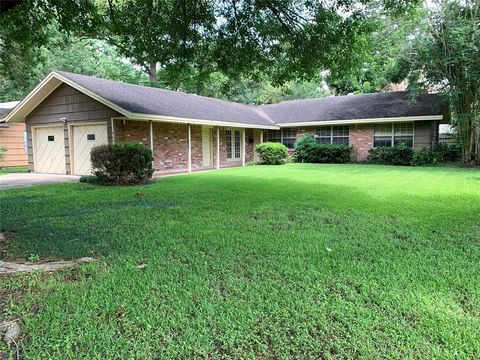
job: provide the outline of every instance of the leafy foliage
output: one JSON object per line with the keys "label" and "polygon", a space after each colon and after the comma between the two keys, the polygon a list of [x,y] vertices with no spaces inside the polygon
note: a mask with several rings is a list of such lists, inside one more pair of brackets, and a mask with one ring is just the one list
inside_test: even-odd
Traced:
{"label": "leafy foliage", "polygon": [[369,152],[368,161],[372,163],[398,165],[409,166],[412,161],[414,150],[410,147],[403,143],[399,143],[393,147],[378,147],[370,149]]}
{"label": "leafy foliage", "polygon": [[285,163],[288,156],[288,148],[284,145],[280,143],[269,142],[265,142],[257,145],[256,147],[256,151],[259,155],[260,159],[260,163],[266,165],[280,165]]}
{"label": "leafy foliage", "polygon": [[4,146],[0,146],[0,168],[2,164],[2,163],[5,159],[5,155],[7,151],[7,148]]}
{"label": "leafy foliage", "polygon": [[353,149],[351,146],[340,144],[319,144],[312,135],[306,135],[296,141],[295,146],[295,153],[294,158],[296,162],[319,163],[345,163],[350,161]]}
{"label": "leafy foliage", "polygon": [[151,150],[142,144],[136,143],[115,143],[117,144],[103,145],[94,147],[91,152],[91,161],[94,175],[98,178],[101,183],[106,183],[126,185],[131,184],[138,184],[143,183],[149,179],[153,173],[152,164],[153,159]]}
{"label": "leafy foliage", "polygon": [[477,0],[460,1],[456,0],[436,0],[428,11],[427,18],[419,24],[416,34],[406,46],[398,63],[398,69],[397,79],[405,76],[409,78],[412,89],[420,87],[444,93],[450,101],[452,121],[456,127],[462,147],[463,161],[468,162],[480,161],[480,25],[480,7]]}

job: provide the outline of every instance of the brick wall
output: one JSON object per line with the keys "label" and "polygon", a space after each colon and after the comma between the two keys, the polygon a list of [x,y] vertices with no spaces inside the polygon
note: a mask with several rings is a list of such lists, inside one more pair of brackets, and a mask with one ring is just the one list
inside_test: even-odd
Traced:
{"label": "brick wall", "polygon": [[350,145],[352,145],[354,149],[354,155],[357,161],[363,161],[367,159],[368,155],[368,150],[372,148],[373,144],[373,124],[359,124],[357,125],[351,125],[349,131],[349,139]]}
{"label": "brick wall", "polygon": [[[188,124],[182,124],[153,122],[153,143],[154,165],[156,171],[179,170],[188,170]],[[115,120],[115,142],[125,141],[138,142],[150,146],[150,126],[148,121],[127,121]],[[203,168],[202,131],[202,126],[198,125],[191,125],[192,143],[192,170]],[[226,128],[220,128],[220,166],[236,166],[241,165],[241,161],[231,161],[226,159]],[[250,142],[254,135],[253,129],[245,129],[246,145],[246,162],[252,162],[254,154],[254,143]],[[216,136],[217,130],[214,126],[212,129],[212,166],[214,167],[216,163]]]}

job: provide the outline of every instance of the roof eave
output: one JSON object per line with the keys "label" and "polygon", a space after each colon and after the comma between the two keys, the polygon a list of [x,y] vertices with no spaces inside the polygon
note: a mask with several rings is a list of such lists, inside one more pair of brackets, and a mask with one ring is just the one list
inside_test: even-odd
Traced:
{"label": "roof eave", "polygon": [[322,120],[314,121],[299,122],[289,123],[278,123],[280,128],[290,127],[309,126],[334,125],[362,124],[373,123],[403,122],[428,121],[443,120],[444,115],[427,115],[425,116],[414,116],[377,118],[355,119],[331,120],[320,121]]}
{"label": "roof eave", "polygon": [[210,120],[204,119],[186,118],[170,116],[162,115],[158,115],[138,113],[131,113],[131,117],[117,117],[118,119],[139,120],[148,120],[161,122],[176,123],[180,123],[200,125],[214,126],[231,127],[250,128],[255,129],[280,129],[280,126],[276,125],[251,124],[232,121],[227,120],[223,121]]}

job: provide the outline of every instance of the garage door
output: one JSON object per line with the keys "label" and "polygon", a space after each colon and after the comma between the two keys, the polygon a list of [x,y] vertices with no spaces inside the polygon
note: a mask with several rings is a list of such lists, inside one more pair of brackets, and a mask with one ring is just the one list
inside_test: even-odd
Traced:
{"label": "garage door", "polygon": [[47,127],[42,127],[34,129],[34,169],[36,173],[66,174],[64,128],[63,126]]}
{"label": "garage door", "polygon": [[108,144],[107,129],[106,124],[94,124],[92,125],[78,125],[72,126],[73,150],[73,156],[72,173],[78,175],[88,175],[92,173],[90,157],[91,149],[95,146]]}

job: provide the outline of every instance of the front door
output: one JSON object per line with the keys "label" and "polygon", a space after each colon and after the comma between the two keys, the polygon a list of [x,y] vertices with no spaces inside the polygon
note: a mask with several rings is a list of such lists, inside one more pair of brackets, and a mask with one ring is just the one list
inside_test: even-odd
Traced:
{"label": "front door", "polygon": [[211,131],[211,127],[203,126],[202,127],[202,153],[203,165],[204,167],[208,167],[212,166],[212,146],[211,139],[212,141]]}
{"label": "front door", "polygon": [[237,161],[241,159],[241,131],[234,129],[226,129],[226,150],[227,160]]}

